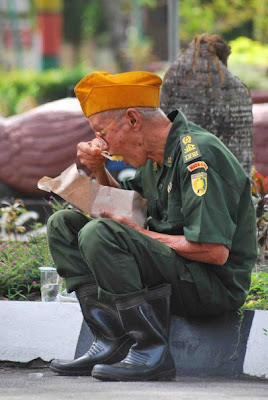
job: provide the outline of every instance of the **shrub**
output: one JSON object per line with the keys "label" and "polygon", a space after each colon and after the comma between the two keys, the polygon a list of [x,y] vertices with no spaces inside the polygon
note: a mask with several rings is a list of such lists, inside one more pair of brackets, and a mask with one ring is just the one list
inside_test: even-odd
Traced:
{"label": "shrub", "polygon": [[250,39],[246,37],[239,37],[228,44],[231,46],[231,54],[228,60],[228,66],[232,73],[235,75],[245,84],[251,89],[257,89],[268,90],[267,68],[268,62],[268,45]]}
{"label": "shrub", "polygon": [[245,64],[255,66],[260,66],[267,67],[268,59],[268,44],[263,44],[259,41],[255,41],[247,37],[239,37],[234,40],[229,42],[229,44],[231,47],[231,54],[229,58],[230,62],[235,62],[241,64]]}
{"label": "shrub", "polygon": [[0,216],[1,214],[5,217],[4,220],[0,222],[0,226],[1,226],[6,230],[9,240],[11,235],[13,233],[15,237],[16,240],[17,238],[17,234],[25,232],[25,227],[18,225],[17,221],[20,214],[23,214],[27,212],[27,211],[22,200],[20,199],[16,199],[13,203],[13,204],[7,201],[2,201],[0,209]]}
{"label": "shrub", "polygon": [[251,285],[249,294],[245,303],[243,307],[245,309],[257,309],[268,310],[268,273],[266,272],[253,272],[251,278]]}
{"label": "shrub", "polygon": [[252,197],[256,212],[257,243],[258,249],[258,254],[257,265],[261,268],[267,264],[268,244],[267,239],[268,241],[268,178],[259,173],[253,168],[252,173]]}
{"label": "shrub", "polygon": [[0,297],[6,297],[11,300],[17,300],[30,299],[36,296],[40,297],[40,272],[38,268],[42,266],[54,266],[54,264],[48,248],[46,234],[40,234],[40,235],[30,237],[28,242],[4,241],[0,242]]}
{"label": "shrub", "polygon": [[13,115],[38,105],[51,101],[67,97],[70,89],[74,87],[76,83],[90,71],[86,72],[80,69],[70,70],[56,69],[43,72],[29,71],[15,71],[11,72],[7,75],[4,71],[0,72],[0,115],[5,116]]}

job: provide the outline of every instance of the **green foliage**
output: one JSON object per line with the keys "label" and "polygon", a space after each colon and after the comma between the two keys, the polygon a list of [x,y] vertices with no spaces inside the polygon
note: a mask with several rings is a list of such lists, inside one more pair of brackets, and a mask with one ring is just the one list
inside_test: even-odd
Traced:
{"label": "green foliage", "polygon": [[248,66],[245,65],[241,67],[241,64],[240,67],[238,63],[234,65],[230,65],[229,68],[232,73],[236,76],[250,89],[264,90],[268,90],[268,80],[266,76],[265,75],[265,71],[260,69]]}
{"label": "green foliage", "polygon": [[[28,240],[23,242],[7,240],[8,241],[0,241],[0,297],[6,297],[10,300],[28,300],[40,298],[40,274],[39,267],[46,266],[51,266],[55,267],[47,242],[47,237],[46,233],[38,234],[28,234],[27,237]],[[18,213],[27,212],[21,200],[15,200],[13,205],[8,204],[2,210],[7,213],[16,213],[12,216],[12,228],[15,229],[13,225],[16,221]],[[54,196],[50,196],[49,204],[53,211],[53,213],[59,210],[66,209],[74,209],[74,207],[68,203],[62,201]],[[35,222],[32,228],[34,231],[43,225],[39,222]]]}
{"label": "green foliage", "polygon": [[228,67],[232,73],[238,77],[242,82],[246,84],[249,88],[267,90],[268,88],[268,81],[266,69],[268,64],[268,46],[245,37],[238,37],[238,38],[230,42],[231,50],[231,54],[228,59]]}
{"label": "green foliage", "polygon": [[188,42],[193,39],[194,36],[199,34],[203,32],[211,33],[211,34],[215,32],[214,27],[214,17],[215,13],[211,4],[204,4],[199,0],[182,0],[180,4],[180,37],[183,42]]}
{"label": "green foliage", "polygon": [[25,105],[25,99],[28,99],[30,108],[37,105],[67,97],[69,88],[72,87],[89,72],[78,68],[72,71],[60,69],[54,70],[49,70],[44,72],[24,71],[13,71],[8,74],[4,71],[0,71],[0,115],[6,116],[16,114],[22,111],[27,111],[22,106],[23,102]]}
{"label": "green foliage", "polygon": [[[137,29],[133,28],[129,34],[128,42],[128,46],[124,54],[130,59],[132,59],[132,70],[141,70],[146,69],[146,65],[151,61],[151,57],[153,44],[151,40],[147,37],[140,38],[139,33]],[[135,57],[132,57],[134,53]]]}
{"label": "green foliage", "polygon": [[11,72],[7,75],[5,71],[0,71],[0,115],[6,116],[16,114],[16,109],[18,105],[22,98],[30,96],[35,99],[38,95],[37,74],[36,72]]}
{"label": "green foliage", "polygon": [[253,169],[252,176],[252,196],[256,211],[257,238],[258,252],[258,257],[255,269],[251,276],[251,284],[249,294],[243,307],[245,309],[259,309],[268,310],[268,283],[267,260],[267,252],[268,248],[267,244],[268,232],[268,200],[267,196],[268,192],[268,177],[265,177]]}
{"label": "green foliage", "polygon": [[53,212],[54,213],[60,210],[69,209],[74,209],[74,207],[69,203],[65,201],[64,200],[63,202],[61,198],[57,196],[57,198],[55,195],[51,195],[49,200],[48,203],[51,208]]}
{"label": "green foliage", "polygon": [[63,32],[64,38],[67,42],[71,43],[76,46],[79,46],[81,41],[81,25],[83,13],[85,5],[85,1],[83,0],[69,1],[71,0],[64,0],[63,15]]}
{"label": "green foliage", "polygon": [[97,37],[107,29],[106,22],[103,12],[101,2],[98,0],[92,0],[87,6],[83,12],[82,19],[82,26],[81,24],[82,32],[82,37],[85,39],[90,39],[97,35]]}
{"label": "green foliage", "polygon": [[52,210],[53,214],[58,211],[67,209],[76,211],[76,212],[84,214],[86,217],[90,217],[90,215],[75,207],[71,204],[69,202],[65,201],[60,197],[54,194],[55,195],[51,195],[49,200],[48,203]]}
{"label": "green foliage", "polygon": [[229,62],[242,64],[264,66],[262,67],[267,67],[268,63],[268,44],[262,44],[261,42],[252,40],[246,37],[239,37],[234,40],[230,41],[229,44],[231,47],[231,54],[229,58]]}
{"label": "green foliage", "polygon": [[102,34],[106,29],[106,22],[103,11],[101,1],[97,0],[79,0],[73,1],[65,0],[63,13],[64,21],[63,31],[65,40],[75,46],[79,46],[82,39],[90,39],[94,36],[95,39],[98,39],[100,34]]}
{"label": "green foliage", "polygon": [[22,200],[18,199],[16,199],[12,204],[6,201],[2,201],[2,206],[0,209],[0,216],[2,215],[4,216],[4,220],[0,224],[6,231],[9,238],[9,240],[12,233],[13,233],[16,239],[18,233],[24,233],[25,231],[25,227],[18,225],[17,220],[19,215],[26,213],[27,211]]}
{"label": "green foliage", "polygon": [[157,0],[137,0],[138,5],[143,6],[145,6],[153,8],[157,6]]}
{"label": "green foliage", "polygon": [[243,306],[243,309],[257,309],[268,310],[268,273],[266,272],[253,272],[251,278],[251,285],[250,289],[249,294],[245,303]]}
{"label": "green foliage", "polygon": [[252,176],[252,197],[256,212],[257,241],[258,249],[258,258],[257,263],[260,268],[265,265],[267,261],[268,251],[268,177],[264,177],[264,176],[253,169]]}
{"label": "green foliage", "polygon": [[264,44],[267,40],[267,13],[265,9],[265,0],[180,0],[180,26],[181,38],[183,42],[188,42],[196,35],[204,32],[212,34],[216,33],[224,37],[234,33],[235,30],[243,32],[247,31],[247,25],[253,25],[252,33],[256,39],[261,40]]}
{"label": "green foliage", "polygon": [[[47,236],[45,232],[41,234],[36,234],[28,235],[28,241],[23,242],[13,241],[0,241],[0,297],[6,297],[10,300],[28,300],[40,298],[40,274],[39,267],[46,266],[51,266],[55,267],[47,242]],[[55,196],[50,196],[49,204],[54,212],[64,209],[74,209],[80,212],[67,202],[63,202]],[[33,230],[39,229],[42,224],[38,222],[33,225]],[[20,200],[14,202],[13,208],[17,211],[17,205]]]}
{"label": "green foliage", "polygon": [[40,272],[38,268],[42,266],[54,266],[54,264],[48,248],[46,234],[42,234],[42,235],[31,237],[28,242],[22,242],[6,241],[0,242],[0,296],[9,298],[11,300],[16,300],[31,299],[32,294],[40,295]]}

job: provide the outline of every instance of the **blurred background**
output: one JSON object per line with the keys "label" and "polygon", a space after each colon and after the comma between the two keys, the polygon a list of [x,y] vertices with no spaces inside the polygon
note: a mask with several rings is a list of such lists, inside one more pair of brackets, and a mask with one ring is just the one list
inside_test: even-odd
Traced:
{"label": "blurred background", "polygon": [[163,75],[169,64],[193,40],[194,36],[204,32],[219,35],[229,43],[232,52],[228,60],[228,67],[236,75],[251,89],[268,90],[267,70],[268,66],[268,0],[94,0],[0,0],[0,115],[5,116],[17,114],[37,104],[65,97],[80,78],[92,70],[107,70],[113,72],[142,69],[154,71]]}

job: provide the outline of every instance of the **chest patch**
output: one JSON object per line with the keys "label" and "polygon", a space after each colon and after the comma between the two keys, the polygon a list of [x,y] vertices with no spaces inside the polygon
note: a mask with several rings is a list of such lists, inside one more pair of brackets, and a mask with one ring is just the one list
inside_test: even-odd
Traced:
{"label": "chest patch", "polygon": [[191,172],[195,170],[196,169],[200,168],[204,168],[206,171],[208,168],[207,164],[203,161],[197,161],[193,163],[188,166],[187,165],[187,169]]}
{"label": "chest patch", "polygon": [[203,172],[202,172],[195,174],[191,175],[191,182],[192,188],[194,192],[197,196],[202,196],[206,193],[207,189],[207,173]]}
{"label": "chest patch", "polygon": [[184,163],[188,163],[190,161],[200,157],[201,153],[199,149],[196,141],[193,135],[189,133],[188,134],[181,136],[180,139],[181,146]]}

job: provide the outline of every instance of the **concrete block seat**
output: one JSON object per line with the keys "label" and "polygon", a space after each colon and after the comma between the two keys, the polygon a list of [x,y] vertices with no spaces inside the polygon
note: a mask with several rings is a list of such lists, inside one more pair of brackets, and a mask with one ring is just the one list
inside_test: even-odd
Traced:
{"label": "concrete block seat", "polygon": [[[214,317],[200,318],[185,318],[172,316],[169,341],[172,354],[174,358],[178,375],[199,376],[237,376],[248,375],[263,378],[268,378],[268,337],[265,332],[268,327],[268,311],[253,311],[247,310],[240,314],[236,312],[222,314]],[[55,358],[62,358],[71,359],[79,357],[87,351],[92,341],[92,334],[83,320],[79,305],[75,303],[59,303],[0,301],[0,363],[4,361],[26,363],[39,359],[48,362]]]}

